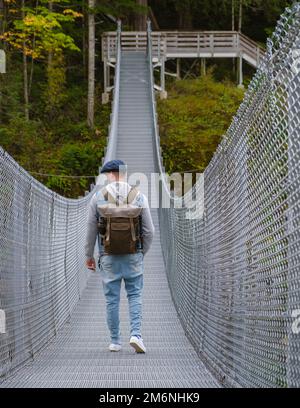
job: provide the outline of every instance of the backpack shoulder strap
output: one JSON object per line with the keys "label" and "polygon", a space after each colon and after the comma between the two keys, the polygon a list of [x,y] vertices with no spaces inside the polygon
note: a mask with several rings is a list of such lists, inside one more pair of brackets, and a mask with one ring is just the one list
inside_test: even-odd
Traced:
{"label": "backpack shoulder strap", "polygon": [[127,203],[130,204],[133,202],[139,192],[138,188],[135,186],[133,187],[132,187],[127,196]]}
{"label": "backpack shoulder strap", "polygon": [[109,203],[116,204],[116,200],[114,198],[108,191],[105,186],[101,191],[101,193],[102,193],[105,200],[109,202]]}

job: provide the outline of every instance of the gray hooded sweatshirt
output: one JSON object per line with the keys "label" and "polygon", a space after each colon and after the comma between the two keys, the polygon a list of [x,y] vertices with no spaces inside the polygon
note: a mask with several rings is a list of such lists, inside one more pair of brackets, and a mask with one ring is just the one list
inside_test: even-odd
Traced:
{"label": "gray hooded sweatshirt", "polygon": [[[88,223],[85,250],[85,254],[87,259],[93,258],[95,245],[98,231],[98,218],[99,214],[97,206],[105,203],[106,202],[101,191],[97,191],[93,196],[90,202],[88,212]],[[139,192],[134,200],[132,204],[143,208],[141,213],[142,217],[143,243],[143,253],[146,254],[150,248],[154,234],[154,227],[151,215],[147,198],[145,195]],[[124,202],[131,188],[131,186],[126,182],[121,181],[117,182],[113,182],[107,185],[106,188],[112,196],[120,202]],[[99,250],[100,252],[104,251],[102,246],[99,244]]]}

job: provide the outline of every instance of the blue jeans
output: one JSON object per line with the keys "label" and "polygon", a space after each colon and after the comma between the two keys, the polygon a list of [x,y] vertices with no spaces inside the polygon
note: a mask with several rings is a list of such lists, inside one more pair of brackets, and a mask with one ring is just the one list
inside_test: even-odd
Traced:
{"label": "blue jeans", "polygon": [[130,322],[131,336],[136,335],[141,335],[142,303],[143,273],[144,269],[143,260],[144,256],[142,252],[138,252],[133,254],[119,255],[101,255],[99,262],[100,272],[102,279],[103,288],[106,299],[106,310],[107,324],[110,331],[111,338],[111,342],[117,344],[121,344],[119,324],[119,314],[120,292],[122,279],[124,279],[127,295],[129,307]]}

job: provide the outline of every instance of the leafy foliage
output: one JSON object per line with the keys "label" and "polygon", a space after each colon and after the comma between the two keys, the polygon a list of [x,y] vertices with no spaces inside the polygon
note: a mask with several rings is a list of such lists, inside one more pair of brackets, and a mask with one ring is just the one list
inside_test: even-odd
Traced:
{"label": "leafy foliage", "polygon": [[[1,88],[3,99],[0,105],[2,112],[2,123],[0,127],[0,142],[4,149],[10,153],[18,163],[48,187],[63,195],[76,198],[89,188],[90,183],[94,182],[93,178],[79,177],[89,175],[97,175],[106,143],[110,114],[110,105],[101,106],[98,88],[95,128],[92,132],[86,124],[85,113],[82,107],[86,105],[86,98],[85,83],[70,85],[65,88],[63,104],[56,107],[56,113],[53,117],[47,109],[49,102],[44,95],[47,89],[46,82],[42,84],[41,89],[34,88],[32,109],[34,113],[30,121],[25,121],[18,102],[21,103],[21,96],[19,91],[22,81],[10,69],[12,62],[9,62],[9,70],[4,82],[1,77]],[[44,78],[44,72],[37,70],[36,78]],[[61,99],[62,95],[57,89],[57,94]],[[47,177],[36,173],[52,175]],[[73,175],[77,178],[69,178]],[[69,177],[59,177],[64,175]]]}
{"label": "leafy foliage", "polygon": [[243,90],[236,88],[235,85],[228,82],[216,82],[213,78],[211,72],[208,75],[194,80],[184,80],[176,82],[170,90],[168,99],[158,102],[158,110],[160,129],[161,143],[165,167],[169,173],[196,170],[203,171],[209,162],[213,154],[223,135],[230,124],[231,120],[243,98]]}
{"label": "leafy foliage", "polygon": [[[45,58],[49,52],[59,53],[64,49],[68,49],[74,51],[80,51],[80,49],[76,46],[72,37],[64,33],[62,23],[72,22],[83,15],[70,9],[65,9],[60,13],[51,11],[43,5],[38,5],[34,7],[25,7],[21,10],[24,14],[24,18],[14,20],[12,28],[4,33],[0,38],[15,48],[24,51],[26,55],[31,55],[34,59],[41,58]],[[15,14],[15,9],[9,9],[10,13]],[[60,3],[63,1],[57,0],[52,3]],[[50,3],[47,1],[42,1],[42,3]],[[67,0],[63,3],[69,3]]]}

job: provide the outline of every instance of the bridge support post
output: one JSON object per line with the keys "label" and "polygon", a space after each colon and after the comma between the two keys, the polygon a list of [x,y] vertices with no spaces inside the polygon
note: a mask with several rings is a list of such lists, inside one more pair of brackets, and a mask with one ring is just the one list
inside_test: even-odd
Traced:
{"label": "bridge support post", "polygon": [[177,80],[180,80],[181,78],[181,59],[179,58],[177,58],[177,63],[176,76]]}
{"label": "bridge support post", "polygon": [[106,104],[109,103],[109,94],[107,92],[103,92],[105,93],[102,93],[102,104]]}
{"label": "bridge support post", "polygon": [[108,92],[110,77],[110,67],[109,67],[107,59],[104,59],[104,91],[102,94],[102,104],[107,104],[109,101],[109,92]]}
{"label": "bridge support post", "polygon": [[238,79],[238,87],[240,88],[244,88],[243,81],[243,58],[241,53],[239,57],[238,56],[239,62]]}
{"label": "bridge support post", "polygon": [[166,99],[167,97],[167,93],[165,89],[165,59],[163,56],[161,59],[161,87],[160,98],[162,99]]}
{"label": "bridge support post", "polygon": [[201,76],[205,76],[206,74],[206,58],[201,58]]}

